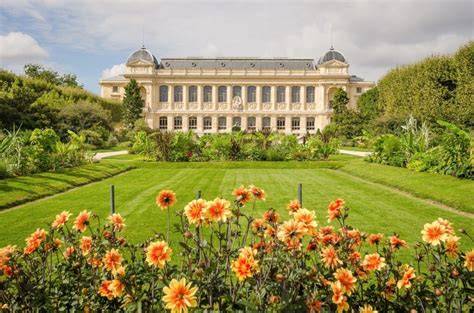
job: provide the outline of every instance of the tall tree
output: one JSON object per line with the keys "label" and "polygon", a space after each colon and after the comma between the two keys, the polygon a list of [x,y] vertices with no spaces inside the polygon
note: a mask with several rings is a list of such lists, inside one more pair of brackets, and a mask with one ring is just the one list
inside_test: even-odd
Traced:
{"label": "tall tree", "polygon": [[57,85],[61,85],[73,87],[78,87],[83,88],[77,81],[77,76],[74,74],[65,74],[61,75],[57,72],[50,69],[45,69],[42,65],[34,64],[25,64],[24,69],[25,75],[30,78],[39,79],[44,80],[52,84]]}
{"label": "tall tree", "polygon": [[129,128],[132,128],[135,121],[141,116],[144,106],[144,102],[140,94],[140,89],[136,80],[132,78],[125,88],[125,95],[123,100],[123,104],[124,110],[123,117],[125,122]]}
{"label": "tall tree", "polygon": [[347,92],[340,88],[335,92],[332,104],[333,110],[335,116],[344,112],[347,111],[347,105],[349,101],[348,97]]}

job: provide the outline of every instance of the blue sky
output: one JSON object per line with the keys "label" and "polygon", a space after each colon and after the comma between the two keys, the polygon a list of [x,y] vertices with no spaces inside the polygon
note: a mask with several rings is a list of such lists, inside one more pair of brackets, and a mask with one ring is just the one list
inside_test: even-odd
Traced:
{"label": "blue sky", "polygon": [[387,1],[383,0],[323,1],[294,0],[218,1],[161,1],[87,0],[81,1],[43,0],[1,0],[0,5],[0,67],[20,73],[26,63],[40,63],[61,73],[74,72],[86,89],[99,93],[98,81],[103,77],[118,74],[123,70],[127,56],[134,50],[140,48],[144,37],[146,46],[158,57],[199,56],[309,57],[317,60],[329,47],[332,41],[335,48],[343,53],[351,66],[349,72],[376,82],[391,67],[416,61],[429,55],[451,53],[473,38],[474,20],[474,2],[459,0],[439,0]]}

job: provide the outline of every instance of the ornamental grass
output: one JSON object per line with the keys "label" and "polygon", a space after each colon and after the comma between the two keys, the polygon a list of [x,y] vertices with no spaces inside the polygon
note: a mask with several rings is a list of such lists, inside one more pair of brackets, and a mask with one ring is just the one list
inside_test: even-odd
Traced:
{"label": "ornamental grass", "polygon": [[[294,199],[286,205],[290,218],[284,221],[275,210],[269,209],[261,216],[253,216],[256,202],[265,200],[266,195],[263,189],[252,185],[235,188],[231,201],[219,198],[209,201],[198,199],[175,211],[181,221],[172,228],[181,235],[173,238],[178,242],[170,242],[170,227],[141,244],[130,244],[120,233],[126,226],[126,220],[118,213],[109,216],[104,224],[94,212],[84,211],[74,218],[67,210],[58,214],[48,230],[39,228],[27,238],[25,247],[7,246],[0,249],[0,311],[106,311],[155,312],[170,311],[176,313],[192,311],[205,312],[387,312],[466,312],[474,310],[474,251],[460,251],[460,240],[473,241],[464,230],[456,232],[450,222],[441,218],[425,225],[419,232],[421,240],[410,248],[415,253],[408,263],[401,261],[398,251],[409,248],[405,240],[397,235],[369,234],[349,226],[348,221],[350,209],[342,198],[329,203],[327,215],[321,219],[333,225],[320,224],[314,211],[304,208]],[[163,218],[167,220],[177,199],[173,191],[165,190],[156,197],[157,206],[163,210]]]}

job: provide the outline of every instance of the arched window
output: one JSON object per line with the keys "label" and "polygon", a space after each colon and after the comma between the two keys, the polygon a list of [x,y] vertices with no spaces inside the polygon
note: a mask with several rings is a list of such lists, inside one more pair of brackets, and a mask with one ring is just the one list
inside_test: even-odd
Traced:
{"label": "arched window", "polygon": [[256,118],[251,116],[247,118],[247,128],[249,131],[253,131],[256,130]]}
{"label": "arched window", "polygon": [[197,117],[191,116],[190,118],[189,116],[188,123],[188,129],[193,130],[197,129]]}
{"label": "arched window", "polygon": [[175,116],[174,119],[174,128],[175,130],[179,130],[182,129],[182,117],[180,116]]}
{"label": "arched window", "polygon": [[247,102],[252,103],[256,102],[256,86],[248,86],[247,89]]}
{"label": "arched window", "polygon": [[227,86],[219,86],[218,89],[218,102],[227,102]]}
{"label": "arched window", "polygon": [[279,103],[284,102],[286,101],[286,97],[285,93],[286,89],[284,86],[278,86],[277,89],[277,102]]}
{"label": "arched window", "polygon": [[291,97],[292,103],[299,103],[300,101],[300,86],[292,86],[291,91]]}
{"label": "arched window", "polygon": [[314,103],[315,101],[315,87],[313,86],[307,86],[306,89],[306,102],[309,103]]}
{"label": "arched window", "polygon": [[293,117],[291,121],[292,123],[292,130],[299,130],[300,128],[300,118],[298,117]]}
{"label": "arched window", "polygon": [[241,117],[233,117],[232,120],[232,127],[241,127]]}
{"label": "arched window", "polygon": [[212,102],[212,86],[204,86],[203,91],[203,102]]}
{"label": "arched window", "polygon": [[221,116],[221,117],[218,118],[218,129],[221,130],[226,130],[227,126],[226,128],[226,121],[227,121],[226,117]]}
{"label": "arched window", "polygon": [[326,110],[327,109],[332,109],[333,107],[333,101],[335,94],[338,89],[339,88],[333,87],[328,90],[328,102]]}
{"label": "arched window", "polygon": [[198,101],[197,92],[197,86],[190,86],[188,96],[189,102],[196,102]]}
{"label": "arched window", "polygon": [[210,117],[204,117],[203,120],[203,129],[206,130],[211,130],[212,128],[212,118]]}
{"label": "arched window", "polygon": [[277,130],[284,130],[285,128],[286,120],[285,122],[285,117],[278,117],[277,120]]}
{"label": "arched window", "polygon": [[232,91],[233,98],[234,97],[238,96],[241,97],[242,91],[242,87],[240,86],[233,86]]}
{"label": "arched window", "polygon": [[162,86],[159,86],[159,101],[162,102],[168,102],[168,86],[164,85],[160,85]]}
{"label": "arched window", "polygon": [[269,86],[264,86],[262,89],[262,101],[263,103],[267,103],[271,102],[271,87]]}
{"label": "arched window", "polygon": [[147,100],[146,99],[146,89],[144,87],[140,87],[140,95],[143,101]]}
{"label": "arched window", "polygon": [[179,86],[174,86],[174,102],[183,102],[183,86],[181,86],[177,85]]}
{"label": "arched window", "polygon": [[313,117],[308,117],[306,121],[306,129],[309,130],[314,130],[315,128],[315,118]]}
{"label": "arched window", "polygon": [[262,120],[262,129],[265,131],[270,131],[271,129],[271,118],[269,117],[263,117]]}
{"label": "arched window", "polygon": [[162,130],[167,130],[168,120],[169,119],[165,116],[161,116],[159,119],[159,129]]}

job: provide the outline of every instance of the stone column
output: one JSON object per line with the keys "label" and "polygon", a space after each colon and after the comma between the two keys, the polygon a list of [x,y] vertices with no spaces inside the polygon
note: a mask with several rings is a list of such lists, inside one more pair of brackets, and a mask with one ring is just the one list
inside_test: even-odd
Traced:
{"label": "stone column", "polygon": [[277,131],[277,116],[270,116],[270,126],[272,131]]}
{"label": "stone column", "polygon": [[173,90],[174,86],[172,85],[168,85],[168,99],[169,107],[174,109],[174,103]]}
{"label": "stone column", "polygon": [[167,131],[173,131],[174,127],[174,116],[167,116]]}
{"label": "stone column", "polygon": [[286,110],[289,110],[291,103],[291,90],[290,86],[286,86],[285,89],[285,96]]}
{"label": "stone column", "polygon": [[262,130],[263,127],[262,122],[262,118],[264,117],[260,116],[255,116],[256,120],[256,129],[257,131]]}
{"label": "stone column", "polygon": [[227,103],[230,104],[232,100],[232,86],[227,86]]}
{"label": "stone column", "polygon": [[[258,85],[256,87],[256,96],[257,110],[262,110],[262,103],[261,99],[262,95],[262,86]],[[257,129],[259,129],[258,127],[257,125]]]}
{"label": "stone column", "polygon": [[244,110],[246,110],[248,109],[247,102],[247,87],[249,86],[243,86],[245,85],[241,86],[241,92],[242,104],[242,108],[243,106]]}
{"label": "stone column", "polygon": [[241,118],[241,130],[247,130],[247,120],[248,116],[247,115],[239,114],[239,115]]}
{"label": "stone column", "polygon": [[231,132],[232,130],[232,116],[228,115],[226,118],[226,132]]}
{"label": "stone column", "polygon": [[300,119],[300,133],[302,134],[306,134],[307,130],[306,129],[306,121],[307,117],[305,116],[301,116]]}

